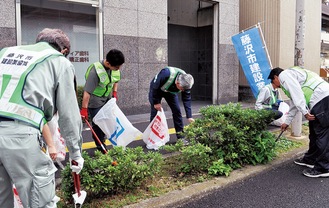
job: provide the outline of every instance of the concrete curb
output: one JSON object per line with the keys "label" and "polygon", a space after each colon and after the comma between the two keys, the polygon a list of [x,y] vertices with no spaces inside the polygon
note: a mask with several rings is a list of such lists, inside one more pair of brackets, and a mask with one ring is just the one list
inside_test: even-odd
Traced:
{"label": "concrete curb", "polygon": [[172,208],[183,204],[189,201],[198,199],[211,193],[216,190],[221,189],[238,182],[245,180],[258,174],[264,171],[269,170],[276,167],[281,164],[291,161],[296,158],[302,156],[308,148],[308,136],[303,136],[297,139],[293,138],[289,138],[289,136],[284,136],[290,139],[300,141],[304,144],[301,147],[293,149],[287,152],[281,154],[274,160],[268,164],[264,165],[251,166],[247,166],[232,172],[229,177],[218,177],[212,180],[201,183],[194,184],[184,188],[181,190],[176,190],[163,195],[159,197],[151,198],[132,205],[125,206],[125,208],[151,208],[155,207],[162,208]]}

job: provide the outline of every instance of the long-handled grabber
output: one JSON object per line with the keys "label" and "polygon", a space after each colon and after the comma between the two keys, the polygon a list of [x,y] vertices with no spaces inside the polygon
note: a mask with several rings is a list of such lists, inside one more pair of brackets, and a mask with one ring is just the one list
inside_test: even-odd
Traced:
{"label": "long-handled grabber", "polygon": [[103,150],[106,155],[108,151],[107,150],[104,146],[102,142],[100,140],[97,135],[88,121],[84,116],[83,118],[84,120],[92,132],[92,133],[96,139],[98,143],[102,147],[102,151]]}
{"label": "long-handled grabber", "polygon": [[276,138],[275,142],[277,142],[280,138],[284,131],[281,131],[281,132],[277,138]]}
{"label": "long-handled grabber", "polygon": [[[80,188],[80,175],[75,172],[72,172],[73,177],[74,181],[75,193],[76,191],[76,193],[72,195],[74,200],[75,206],[75,208],[79,207],[81,208],[83,203],[84,202],[87,195],[88,194],[84,191],[81,191]],[[72,161],[72,165],[77,165],[77,163],[76,161]]]}

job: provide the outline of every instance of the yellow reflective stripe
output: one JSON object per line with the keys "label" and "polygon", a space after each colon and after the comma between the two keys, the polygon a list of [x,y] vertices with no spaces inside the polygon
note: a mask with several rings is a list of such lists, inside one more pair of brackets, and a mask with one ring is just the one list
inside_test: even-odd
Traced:
{"label": "yellow reflective stripe", "polygon": [[34,122],[34,125],[39,126],[41,119],[42,121],[43,116],[44,115],[28,107],[14,103],[11,103],[5,102],[1,100],[0,103],[0,112],[4,112],[3,113],[4,116],[7,112],[8,113],[12,114],[13,113],[19,116],[24,117],[20,119],[23,120],[27,119]]}
{"label": "yellow reflective stripe", "polygon": [[[95,142],[86,142],[82,144],[82,149],[84,150],[89,149],[96,148]],[[169,134],[175,134],[176,132],[174,128],[171,128],[167,131],[169,131]],[[105,143],[107,146],[111,146],[112,145],[110,141],[107,138],[105,142]],[[141,136],[135,139],[136,140],[140,140],[142,139]],[[66,152],[68,152],[68,150],[66,147]],[[89,130],[89,129],[90,128],[86,129]]]}

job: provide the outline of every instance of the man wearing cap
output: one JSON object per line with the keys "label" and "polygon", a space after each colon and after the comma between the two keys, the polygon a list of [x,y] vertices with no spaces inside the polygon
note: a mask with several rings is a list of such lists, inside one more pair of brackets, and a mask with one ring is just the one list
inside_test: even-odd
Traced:
{"label": "man wearing cap", "polygon": [[285,70],[278,68],[271,69],[270,75],[274,76],[274,81],[280,83],[281,88],[292,101],[289,112],[284,124],[281,125],[281,130],[285,131],[294,118],[297,112],[300,111],[309,122],[309,148],[302,158],[295,160],[293,163],[310,168],[304,170],[303,174],[308,177],[329,177],[329,84],[321,78],[318,74],[303,68],[295,66]]}
{"label": "man wearing cap", "polygon": [[[85,75],[86,81],[84,88],[82,103],[82,107],[80,111],[81,117],[88,120],[88,112],[92,120],[98,112],[106,103],[112,97],[118,98],[117,94],[118,84],[121,78],[121,74],[120,69],[125,61],[125,57],[121,51],[116,49],[111,49],[107,54],[105,59],[101,61],[91,64],[88,68]],[[97,139],[93,134],[92,136],[98,150],[104,154],[107,152],[102,147],[106,148],[105,139],[105,133],[101,130],[99,126],[92,122],[92,127],[98,138],[102,144],[99,144]]]}
{"label": "man wearing cap", "polygon": [[276,120],[282,117],[283,113],[282,112],[278,110],[279,106],[279,105],[282,100],[278,99],[281,98],[278,88],[280,87],[280,83],[276,83],[275,84],[274,79],[271,75],[267,78],[271,80],[271,83],[264,86],[264,87],[260,89],[255,105],[255,109],[258,110],[266,109],[267,110],[272,110],[275,114],[274,120]]}
{"label": "man wearing cap", "polygon": [[36,40],[37,44],[5,48],[0,51],[0,130],[0,207],[14,207],[14,197],[12,189],[14,183],[24,207],[56,207],[55,186],[55,173],[56,169],[51,158],[41,150],[40,142],[40,135],[46,122],[51,120],[54,114],[58,111],[59,117],[59,126],[69,152],[70,160],[76,161],[78,165],[70,165],[73,172],[79,173],[83,166],[84,160],[81,155],[82,136],[81,136],[82,124],[74,86],[74,76],[75,70],[70,61],[63,56],[70,52],[70,41],[64,32],[58,29],[52,29],[46,28],[39,33]]}
{"label": "man wearing cap", "polygon": [[[149,97],[149,101],[151,105],[151,111],[150,120],[151,122],[156,115],[158,110],[160,112],[162,107],[161,102],[162,98],[164,98],[171,109],[175,128],[176,132],[177,139],[183,139],[183,136],[179,133],[183,131],[184,126],[181,112],[177,94],[181,92],[181,96],[186,114],[186,117],[189,122],[193,122],[191,106],[191,94],[190,90],[194,84],[194,80],[192,75],[187,73],[181,69],[174,67],[165,67],[153,78],[150,84]],[[185,144],[186,142],[184,139],[183,141]]]}

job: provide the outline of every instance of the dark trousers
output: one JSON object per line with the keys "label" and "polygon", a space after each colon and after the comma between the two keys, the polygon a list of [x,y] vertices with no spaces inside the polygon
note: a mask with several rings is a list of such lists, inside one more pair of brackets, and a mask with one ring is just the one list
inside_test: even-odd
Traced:
{"label": "dark trousers", "polygon": [[[105,148],[106,150],[105,138],[105,134],[100,128],[100,127],[93,122],[92,123],[92,128],[99,139]],[[101,108],[101,107],[99,108],[87,108],[90,116],[92,120],[98,112]],[[97,149],[103,153],[105,153],[101,146],[101,145],[97,140],[94,135],[95,134],[92,134],[92,138],[93,138],[96,145]]]}
{"label": "dark trousers", "polygon": [[[174,127],[176,132],[176,136],[178,140],[179,139],[183,137],[183,136],[178,133],[181,132],[182,132],[184,127],[183,122],[182,116],[179,103],[177,94],[173,94],[168,92],[162,92],[161,97],[165,99],[171,110],[174,123]],[[154,107],[153,101],[152,90],[150,90],[149,95],[149,101],[151,105],[151,110],[150,121],[152,121],[156,115],[157,114],[157,110]]]}
{"label": "dark trousers", "polygon": [[309,137],[310,141],[309,144],[309,148],[307,152],[304,156],[304,160],[311,163],[314,163],[314,169],[321,171],[329,171],[329,95],[319,102],[312,108],[311,113],[317,117],[314,121],[309,121]]}

